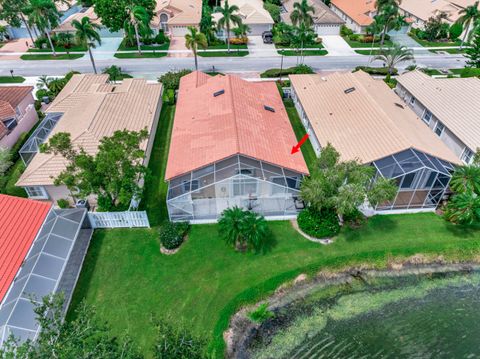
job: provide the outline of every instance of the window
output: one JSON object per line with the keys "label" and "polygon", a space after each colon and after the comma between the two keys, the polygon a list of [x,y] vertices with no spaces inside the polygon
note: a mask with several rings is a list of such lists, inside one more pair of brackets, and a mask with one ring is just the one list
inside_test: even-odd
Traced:
{"label": "window", "polygon": [[413,105],[415,104],[416,100],[416,99],[413,95],[410,99],[410,104]]}
{"label": "window", "polygon": [[183,183],[184,191],[187,192],[194,191],[199,189],[199,181],[197,180],[193,180],[191,181],[184,181]]}
{"label": "window", "polygon": [[432,113],[429,110],[425,110],[425,111],[422,118],[423,121],[428,124],[430,123],[432,117]]}
{"label": "window", "polygon": [[435,128],[434,132],[438,135],[437,136],[441,137],[445,128],[445,126],[439,121],[438,121],[435,127]]}
{"label": "window", "polygon": [[463,152],[461,156],[461,160],[467,164],[470,164],[472,160],[474,155],[473,151],[472,151],[466,147]]}
{"label": "window", "polygon": [[253,196],[257,195],[257,180],[253,179],[234,179],[233,182],[233,196]]}
{"label": "window", "polygon": [[286,177],[287,186],[290,188],[297,189],[299,189],[301,181],[299,177]]}
{"label": "window", "polygon": [[401,186],[402,189],[408,189],[412,188],[413,183],[416,175],[416,172],[412,173],[410,173],[405,175],[402,183]]}
{"label": "window", "polygon": [[12,118],[14,119],[9,119],[3,122],[6,128],[10,131],[14,129],[17,125],[18,124],[16,119]]}
{"label": "window", "polygon": [[29,198],[40,199],[48,199],[48,196],[44,188],[40,186],[32,186],[28,187],[24,187],[26,192],[27,192]]}

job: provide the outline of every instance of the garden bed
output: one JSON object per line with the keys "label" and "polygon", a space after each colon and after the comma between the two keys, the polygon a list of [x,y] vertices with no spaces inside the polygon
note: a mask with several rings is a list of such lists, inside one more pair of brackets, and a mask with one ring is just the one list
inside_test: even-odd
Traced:
{"label": "garden bed", "polygon": [[[54,46],[56,52],[85,52],[88,50],[86,46],[80,45],[82,46],[73,46],[67,50],[67,49],[61,46]],[[40,49],[36,48],[31,48],[26,52],[39,53],[52,53],[52,51],[50,47]]]}
{"label": "garden bed", "polygon": [[[373,47],[371,42],[366,42],[356,41],[350,40],[346,35],[342,38],[348,43],[351,48],[369,48]],[[393,46],[393,44],[391,40],[386,40],[385,39],[383,47],[388,47]],[[380,47],[380,41],[376,41],[373,45],[375,47]]]}
{"label": "garden bed", "polygon": [[158,58],[167,56],[167,52],[144,52],[140,55],[138,52],[130,53],[122,52],[118,52],[113,56],[116,58],[122,59],[143,58]]}
{"label": "garden bed", "polygon": [[[170,46],[170,42],[166,42],[162,44],[142,45],[141,46],[141,50],[168,50],[169,46]],[[125,41],[124,39],[119,46],[117,50],[118,51],[138,51],[136,44],[133,46],[126,46]]]}
{"label": "garden bed", "polygon": [[241,57],[249,55],[249,51],[241,50],[237,49],[233,50],[232,48],[230,52],[226,51],[205,52],[200,50],[198,53],[198,56],[203,57]]}

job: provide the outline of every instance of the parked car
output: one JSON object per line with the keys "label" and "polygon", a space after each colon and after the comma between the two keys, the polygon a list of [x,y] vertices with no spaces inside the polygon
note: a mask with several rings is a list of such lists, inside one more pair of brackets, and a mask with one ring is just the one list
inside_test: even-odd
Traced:
{"label": "parked car", "polygon": [[262,33],[262,38],[264,43],[267,44],[272,44],[273,42],[273,35],[271,31],[266,31]]}

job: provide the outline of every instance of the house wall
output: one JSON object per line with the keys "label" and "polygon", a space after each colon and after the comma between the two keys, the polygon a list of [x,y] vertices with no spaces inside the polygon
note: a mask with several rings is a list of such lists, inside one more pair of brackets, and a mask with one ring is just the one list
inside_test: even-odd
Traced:
{"label": "house wall", "polygon": [[350,17],[340,9],[335,6],[335,5],[331,4],[331,8],[333,12],[334,12],[344,20],[346,26],[356,33],[360,33],[361,34],[365,33],[366,29],[366,26],[362,26],[356,22]]}
{"label": "house wall", "polygon": [[[427,110],[431,112],[430,110],[417,99],[415,98],[414,102],[412,103],[413,94],[400,84],[398,84],[395,91],[399,97],[401,97],[404,101],[417,115],[421,121],[434,132],[438,123],[442,123],[433,113],[430,120],[428,123],[424,120]],[[457,157],[461,159],[464,152],[466,148],[475,153],[475,150],[470,149],[446,126],[441,135],[440,139],[454,152]]]}
{"label": "house wall", "polygon": [[33,126],[37,123],[38,119],[37,113],[34,107],[34,99],[31,93],[25,97],[19,105],[18,105],[16,110],[19,115],[17,115],[17,125],[10,133],[3,137],[0,141],[0,146],[8,148],[12,148],[18,140],[22,134],[22,133],[30,131]]}

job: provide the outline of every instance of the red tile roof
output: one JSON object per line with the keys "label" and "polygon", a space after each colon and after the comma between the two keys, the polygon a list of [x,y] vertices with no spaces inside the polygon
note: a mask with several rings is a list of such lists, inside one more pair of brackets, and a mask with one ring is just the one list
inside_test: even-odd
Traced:
{"label": "red tile roof", "polygon": [[22,264],[51,207],[51,203],[42,202],[16,197],[9,196],[0,194],[0,298],[0,304],[3,299]]}
{"label": "red tile roof", "polygon": [[22,101],[26,96],[32,92],[33,88],[32,86],[0,86],[0,100],[8,102],[15,109]]}
{"label": "red tile roof", "polygon": [[[297,141],[275,82],[249,82],[232,75],[210,77],[204,73],[195,72],[181,78],[177,107],[175,116],[166,174],[168,180],[236,154],[241,154],[308,175],[308,170],[301,152],[292,155],[291,150]],[[264,106],[272,107],[276,112],[267,111]],[[223,94],[214,97],[215,92],[222,90]]]}

